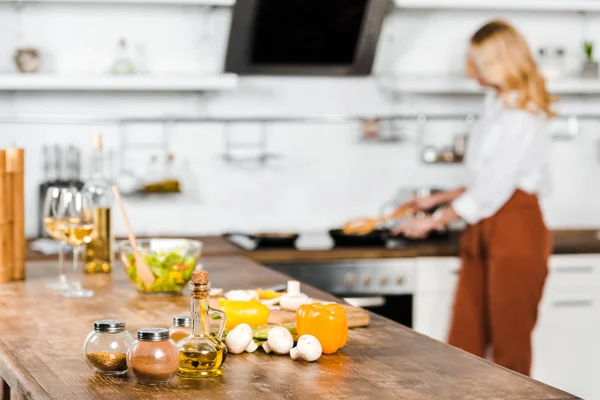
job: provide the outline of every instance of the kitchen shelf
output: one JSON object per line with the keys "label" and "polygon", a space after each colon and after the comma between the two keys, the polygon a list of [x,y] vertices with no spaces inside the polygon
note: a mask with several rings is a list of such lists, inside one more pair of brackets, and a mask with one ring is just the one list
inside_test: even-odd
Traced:
{"label": "kitchen shelf", "polygon": [[[482,88],[473,80],[461,77],[435,77],[417,76],[411,77],[407,76],[405,77],[390,77],[380,78],[379,83],[382,89],[401,94],[414,94],[435,95],[446,94],[450,95],[455,94],[479,94],[483,93]],[[562,95],[572,95],[581,94],[600,95],[600,78],[567,78],[548,82],[548,88],[553,94]]]}
{"label": "kitchen shelf", "polygon": [[9,74],[0,76],[0,91],[175,91],[186,92],[231,90],[237,86],[239,77],[235,74],[211,74],[203,75],[199,74],[161,75],[140,74],[136,75],[63,75],[41,74]]}
{"label": "kitchen shelf", "polygon": [[574,12],[587,11],[591,12],[600,11],[600,1],[596,0],[394,0],[396,7],[406,9],[434,9],[457,10],[494,10],[523,11],[569,11]]}
{"label": "kitchen shelf", "polygon": [[230,7],[236,4],[236,0],[0,0],[0,3],[22,4],[43,3],[90,4],[108,4],[106,5],[115,4],[163,5],[189,5],[215,7]]}

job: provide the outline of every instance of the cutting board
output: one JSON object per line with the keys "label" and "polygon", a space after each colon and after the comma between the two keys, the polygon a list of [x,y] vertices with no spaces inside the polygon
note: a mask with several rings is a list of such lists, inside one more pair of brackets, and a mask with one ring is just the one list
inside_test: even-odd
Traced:
{"label": "cutting board", "polygon": [[[363,309],[345,304],[340,304],[346,309],[348,325],[349,328],[364,327],[368,326],[370,322],[369,314]],[[269,324],[288,324],[295,323],[295,312],[284,310],[271,310],[268,321]],[[210,298],[210,305],[211,307],[219,309],[218,300],[215,298]],[[314,299],[314,302],[323,302],[325,301]]]}

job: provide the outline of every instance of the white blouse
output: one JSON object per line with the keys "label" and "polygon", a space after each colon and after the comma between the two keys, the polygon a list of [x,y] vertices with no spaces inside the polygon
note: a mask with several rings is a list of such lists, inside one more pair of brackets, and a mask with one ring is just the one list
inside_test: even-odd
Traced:
{"label": "white blouse", "polygon": [[473,224],[495,214],[510,198],[517,188],[532,194],[546,195],[551,187],[549,167],[550,134],[547,121],[544,117],[519,109],[510,108],[505,105],[503,99],[494,93],[489,93],[486,97],[484,112],[470,134],[467,152],[465,158],[466,167],[470,177],[466,191],[452,203],[454,210],[466,223]]}

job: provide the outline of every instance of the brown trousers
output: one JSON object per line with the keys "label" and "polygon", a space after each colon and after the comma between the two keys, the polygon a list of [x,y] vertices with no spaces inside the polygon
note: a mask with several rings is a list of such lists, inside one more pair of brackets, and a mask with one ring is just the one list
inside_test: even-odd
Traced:
{"label": "brown trousers", "polygon": [[517,189],[510,200],[494,215],[468,227],[461,238],[460,252],[462,265],[455,297],[453,314],[448,343],[480,357],[485,356],[488,345],[490,345],[495,363],[526,375],[530,375],[531,359],[531,337],[537,318],[538,308],[547,274],[548,258],[551,252],[551,236],[544,223],[537,197]]}

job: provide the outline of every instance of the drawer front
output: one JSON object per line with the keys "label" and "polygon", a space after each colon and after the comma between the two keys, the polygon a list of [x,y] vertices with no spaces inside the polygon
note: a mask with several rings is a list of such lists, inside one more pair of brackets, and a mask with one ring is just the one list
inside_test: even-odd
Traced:
{"label": "drawer front", "polygon": [[416,272],[417,277],[416,282],[416,289],[417,293],[440,292],[453,292],[457,284],[460,267],[460,258],[456,257],[426,257],[418,258]]}
{"label": "drawer front", "polygon": [[551,256],[549,264],[549,273],[547,283],[548,290],[568,288],[600,287],[600,255],[590,254],[581,254],[579,255],[555,255]]}

